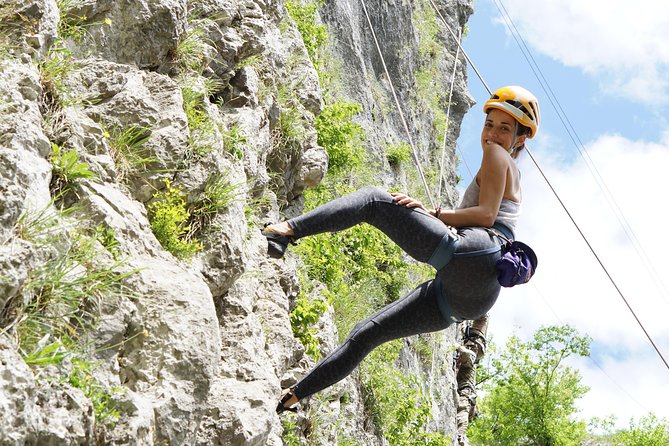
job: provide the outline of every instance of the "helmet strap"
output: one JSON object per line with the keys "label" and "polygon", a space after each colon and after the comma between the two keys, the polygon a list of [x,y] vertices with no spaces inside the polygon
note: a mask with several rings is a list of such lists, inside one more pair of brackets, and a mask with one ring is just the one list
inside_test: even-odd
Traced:
{"label": "helmet strap", "polygon": [[518,140],[518,134],[517,136],[518,128],[518,123],[514,118],[514,136],[511,144],[508,150],[507,151],[512,157],[516,149],[516,144]]}

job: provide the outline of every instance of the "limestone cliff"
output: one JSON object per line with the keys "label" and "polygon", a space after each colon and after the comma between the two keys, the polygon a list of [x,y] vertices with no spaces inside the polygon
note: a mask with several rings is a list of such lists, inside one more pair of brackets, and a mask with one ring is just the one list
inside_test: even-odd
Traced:
{"label": "limestone cliff", "polygon": [[[288,315],[301,286],[297,271],[300,259],[292,254],[280,262],[267,258],[261,224],[302,211],[302,191],[319,183],[327,172],[328,154],[318,145],[314,121],[323,107],[323,91],[302,37],[281,0],[5,0],[0,9],[0,445],[124,444],[133,445],[282,445],[283,425],[274,411],[281,384],[289,384],[313,364],[293,334]],[[455,43],[436,20],[429,1],[375,0],[366,5],[424,166],[438,165],[443,130],[447,128],[446,185],[439,202],[453,205],[455,176],[453,145],[462,117],[472,102],[466,90],[464,61],[455,59]],[[407,187],[414,177],[386,162],[383,148],[407,140],[367,24],[358,1],[331,0],[319,7],[319,18],[329,31],[331,56],[341,67],[333,76],[337,94],[363,106],[357,119],[367,131],[367,149],[379,163],[378,183]],[[303,444],[341,444],[344,437],[362,445],[385,444],[367,415],[356,374],[307,403],[297,420]],[[430,340],[432,356],[426,364],[406,340],[399,366],[419,377],[433,400],[431,430],[449,435],[455,431],[451,347],[454,329]],[[287,104],[300,118],[299,150],[283,151],[275,139]],[[437,0],[437,4],[453,29],[462,30],[472,9],[470,0]],[[178,208],[191,215],[178,240],[157,239],[170,229],[156,224],[163,211],[178,220]],[[332,350],[337,338],[330,309],[319,323],[322,351]],[[449,81],[455,72],[455,89],[449,98]],[[449,122],[443,121],[448,101],[451,105]]]}

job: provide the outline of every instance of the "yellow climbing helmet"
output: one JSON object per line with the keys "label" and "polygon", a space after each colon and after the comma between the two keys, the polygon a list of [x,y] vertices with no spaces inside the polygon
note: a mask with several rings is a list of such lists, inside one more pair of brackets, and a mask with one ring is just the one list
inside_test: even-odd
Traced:
{"label": "yellow climbing helmet", "polygon": [[537,98],[530,92],[524,88],[517,86],[505,86],[495,91],[489,100],[484,104],[483,110],[485,114],[492,108],[503,110],[509,114],[517,121],[530,129],[529,139],[536,135],[540,120],[540,112]]}

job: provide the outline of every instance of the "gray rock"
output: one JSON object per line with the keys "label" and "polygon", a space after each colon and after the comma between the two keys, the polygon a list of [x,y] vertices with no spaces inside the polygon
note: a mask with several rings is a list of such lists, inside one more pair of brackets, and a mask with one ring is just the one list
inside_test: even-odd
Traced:
{"label": "gray rock", "polygon": [[[95,123],[122,130],[132,126],[144,129],[150,134],[148,141],[144,144],[145,157],[153,159],[145,171],[132,171],[128,178],[130,191],[133,197],[142,202],[148,201],[156,190],[164,187],[162,179],[182,167],[187,153],[189,133],[186,115],[183,109],[181,91],[177,83],[168,77],[157,73],[142,71],[129,66],[96,59],[89,59],[82,63],[81,67],[68,77],[67,84],[72,91],[76,91],[83,102],[83,112]],[[98,140],[93,140],[91,144],[86,144],[86,138],[91,138],[91,132],[76,133],[77,129],[86,130],[80,126],[70,126],[70,143],[75,144],[77,140],[82,148],[103,144]],[[93,150],[97,152],[103,149]]]}
{"label": "gray rock", "polygon": [[42,128],[43,121],[39,107],[42,91],[37,70],[33,66],[22,64],[15,61],[7,60],[0,62],[0,153],[0,238],[5,239],[21,214],[28,209],[39,210],[47,207],[50,201],[49,183],[51,178],[51,166],[45,158],[50,154],[51,146]]}
{"label": "gray rock", "polygon": [[19,294],[28,277],[30,271],[35,263],[34,259],[35,255],[31,244],[13,235],[9,235],[10,240],[2,240],[0,247],[0,314],[4,313],[6,306],[14,299],[19,299]]}
{"label": "gray rock", "polygon": [[93,56],[117,63],[132,65],[142,69],[156,69],[172,58],[180,38],[185,33],[187,17],[187,0],[143,0],[125,3],[112,0],[84,0],[72,4],[69,14],[75,17],[86,17],[86,23],[91,24],[87,29],[87,37],[80,44],[77,53],[81,56]]}
{"label": "gray rock", "polygon": [[51,179],[51,164],[33,151],[25,150],[14,150],[0,147],[0,238],[6,239],[21,215],[28,211],[39,211],[47,207],[51,200],[49,189],[49,183]]}
{"label": "gray rock", "polygon": [[[337,60],[334,66],[343,67],[339,86],[345,91],[345,96],[360,103],[364,111],[357,120],[365,129],[370,142],[369,149],[392,179],[392,171],[385,158],[384,147],[408,141],[383,66],[360,3],[328,2],[321,11],[322,20],[333,34],[332,45]],[[444,135],[436,135],[433,128],[435,115],[419,92],[416,77],[421,56],[418,51],[420,22],[414,13],[414,8],[423,7],[433,14],[432,7],[429,3],[391,1],[378,5],[372,4],[368,6],[370,17],[395,89],[406,118],[422,166],[439,165],[441,160],[441,146],[435,142]],[[453,98],[445,98],[451,105],[447,139],[449,143],[446,159],[447,183],[453,191],[456,185],[455,170],[455,142],[460,130],[460,123],[464,115],[474,102],[466,87],[466,64],[461,53],[455,72],[455,85]],[[449,32],[445,30],[437,36],[445,54],[435,62],[443,91],[448,92],[457,46]],[[464,0],[443,0],[436,3],[452,29],[456,32],[463,26],[472,12],[471,2]],[[430,191],[437,205],[455,205],[456,195],[446,191],[439,197],[435,197],[436,183]],[[447,104],[443,104],[442,112],[446,113]]]}
{"label": "gray rock", "polygon": [[94,182],[88,182],[82,186],[80,204],[82,208],[82,215],[95,224],[104,224],[114,232],[115,238],[119,245],[119,249],[124,255],[132,257],[148,255],[168,257],[151,231],[145,207],[137,201],[129,197],[117,186],[110,183],[102,184]]}
{"label": "gray rock", "polygon": [[79,389],[74,389],[64,384],[37,381],[32,372],[15,350],[15,346],[4,335],[0,335],[0,421],[0,445],[50,445],[73,444],[92,444],[94,440],[93,429],[94,425],[93,408],[90,402]]}
{"label": "gray rock", "polygon": [[105,438],[106,444],[123,445],[152,446],[156,435],[155,428],[155,417],[153,403],[150,399],[130,390],[126,390],[115,397],[115,402],[120,411],[124,416],[107,432]]}
{"label": "gray rock", "polygon": [[49,141],[42,129],[42,119],[39,107],[39,101],[42,95],[42,90],[39,73],[35,67],[11,60],[0,61],[0,89],[2,93],[0,103],[0,112],[3,118],[0,122],[0,147],[16,150],[22,149],[31,151],[44,157],[48,155],[51,149]]}
{"label": "gray rock", "polygon": [[277,397],[276,392],[272,392],[272,381],[256,381],[246,382],[229,378],[216,379],[211,390],[215,398],[201,424],[197,442],[198,445],[233,446],[249,445],[260,446],[267,445],[272,432],[272,427],[274,420],[274,408],[267,402],[274,402]]}
{"label": "gray rock", "polygon": [[[21,54],[30,55],[37,54],[44,55],[56,37],[56,31],[59,19],[58,9],[56,0],[10,0],[4,3],[7,9],[2,11],[3,19],[3,33],[11,44],[10,52],[12,48],[15,56]],[[22,28],[28,24],[27,30]]]}
{"label": "gray rock", "polygon": [[317,145],[314,147],[309,147],[304,151],[302,163],[300,170],[300,182],[303,188],[312,188],[320,184],[327,170],[328,164],[328,157],[327,153],[323,147]]}
{"label": "gray rock", "polygon": [[158,440],[173,444],[193,444],[197,427],[206,409],[202,402],[206,400],[219,363],[220,339],[219,328],[211,295],[206,285],[197,274],[178,265],[155,257],[145,257],[132,259],[132,266],[140,270],[128,279],[128,284],[138,295],[135,303],[142,326],[148,335],[136,337],[125,343],[119,359],[121,363],[120,378],[123,385],[134,391],[152,399]]}

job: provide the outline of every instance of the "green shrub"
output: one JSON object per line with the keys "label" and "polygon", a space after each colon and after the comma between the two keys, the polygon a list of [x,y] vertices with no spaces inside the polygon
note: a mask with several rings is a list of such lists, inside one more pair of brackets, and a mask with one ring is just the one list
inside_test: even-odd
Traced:
{"label": "green shrub", "polygon": [[209,122],[209,118],[206,112],[204,98],[204,92],[197,90],[195,86],[191,83],[185,81],[181,86],[181,90],[183,99],[183,105],[186,115],[189,128],[192,131],[199,130],[208,127]]}
{"label": "green shrub", "polygon": [[77,228],[64,231],[63,220],[69,213],[59,213],[46,208],[41,211],[23,213],[14,229],[15,235],[31,243],[38,249],[50,254],[48,260],[30,270],[20,294],[7,303],[0,319],[0,325],[16,336],[19,351],[29,364],[40,365],[58,362],[75,348],[77,338],[97,323],[98,311],[102,301],[132,295],[124,284],[124,279],[134,272],[122,272],[124,263],[120,261],[100,261],[105,255],[96,238],[86,235],[84,230]]}
{"label": "green shrub", "polygon": [[243,187],[245,183],[238,183],[234,184],[230,183],[226,176],[221,174],[212,174],[207,181],[204,188],[203,196],[196,204],[193,211],[194,215],[210,217],[228,208],[232,202],[244,192]]}
{"label": "green shrub", "polygon": [[100,238],[112,246],[108,232],[103,236],[100,227],[96,228],[94,236],[86,235],[90,231],[78,226],[72,227],[62,223],[71,216],[72,211],[57,212],[50,206],[41,210],[22,213],[14,229],[14,234],[49,256],[42,264],[31,269],[19,295],[9,300],[0,316],[0,324],[5,332],[16,339],[18,351],[26,363],[33,368],[38,379],[59,380],[79,389],[91,400],[97,422],[101,424],[112,424],[120,416],[111,397],[117,390],[107,388],[95,380],[91,374],[93,363],[83,359],[90,345],[89,334],[97,325],[102,302],[134,297],[132,293],[124,284],[125,279],[136,271],[126,271],[125,262],[106,260],[108,256],[98,242]]}
{"label": "green shrub", "polygon": [[238,124],[234,123],[228,130],[223,130],[223,135],[225,147],[227,152],[232,155],[235,159],[240,160],[243,158],[245,148],[248,138],[240,129]]}
{"label": "green shrub", "polygon": [[245,193],[244,182],[234,184],[230,183],[226,176],[222,174],[211,174],[205,184],[203,193],[197,201],[187,207],[188,215],[188,230],[187,239],[191,239],[197,232],[201,230],[209,224],[214,216],[224,211],[229,208],[230,204]]}
{"label": "green shrub", "polygon": [[309,125],[306,118],[300,110],[298,106],[299,102],[293,90],[290,86],[280,85],[277,91],[277,101],[279,105],[279,115],[277,125],[272,134],[273,153],[273,157],[292,157],[299,153],[306,139],[307,131]]}
{"label": "green shrub", "polygon": [[407,373],[394,366],[398,358],[402,345],[402,340],[395,340],[378,347],[366,358],[362,365],[361,370],[364,387],[365,405],[372,418],[390,444],[394,446],[416,446],[420,445],[439,446],[447,446],[452,444],[445,436],[424,431],[431,417],[430,412],[431,403],[428,396],[424,393],[417,377]]}
{"label": "green shrub", "polygon": [[415,2],[415,10],[414,10],[416,29],[418,33],[419,39],[418,49],[419,57],[424,60],[436,60],[440,55],[444,53],[444,47],[442,42],[440,42],[438,36],[441,29],[437,16],[433,8],[428,2],[422,1]]}
{"label": "green shrub", "polygon": [[38,67],[41,75],[41,81],[45,91],[45,106],[49,109],[64,105],[72,99],[67,97],[68,91],[63,82],[66,76],[79,66],[73,53],[65,42],[67,40],[78,44],[87,34],[87,29],[92,26],[104,24],[111,25],[111,21],[107,19],[101,22],[88,22],[87,16],[80,16],[73,13],[77,3],[73,0],[56,0],[59,12],[59,19],[56,32],[57,36],[54,43],[50,47],[46,55],[40,59]]}
{"label": "green shrub", "polygon": [[444,132],[448,125],[445,110],[449,105],[448,91],[443,88],[444,84],[450,84],[450,75],[446,79],[443,73],[443,67],[439,64],[443,59],[444,50],[439,38],[440,27],[433,8],[427,2],[416,2],[414,14],[415,14],[419,39],[418,55],[419,59],[418,67],[415,75],[418,107],[426,109],[432,114],[432,124],[433,130],[436,135],[435,141],[438,148],[442,148]]}
{"label": "green shrub", "polygon": [[95,175],[90,169],[89,165],[80,161],[79,155],[75,149],[67,150],[63,150],[59,145],[52,143],[52,151],[50,159],[53,166],[53,173],[50,186],[52,192],[55,197],[61,197],[73,190],[81,180],[95,179]]}
{"label": "green shrub", "polygon": [[[179,80],[183,101],[183,107],[187,120],[190,133],[189,148],[190,155],[194,157],[202,157],[213,150],[211,143],[216,135],[217,127],[215,122],[209,115],[207,109],[210,94],[212,90],[218,88],[218,84],[213,81],[203,81],[201,79],[190,75],[188,76],[182,76]],[[200,86],[199,81],[203,82]]]}
{"label": "green shrub", "polygon": [[[424,277],[424,270],[406,262],[403,251],[381,232],[371,226],[362,224],[341,232],[321,234],[302,239],[294,250],[303,261],[309,279],[323,283],[327,288],[322,292],[335,310],[335,321],[340,337],[345,337],[353,325],[362,318],[399,297],[410,278]],[[443,446],[451,444],[442,435],[425,433],[430,416],[430,404],[415,377],[407,375],[394,366],[402,341],[395,341],[384,345],[374,351],[363,363],[361,375],[367,396],[367,412],[392,446],[423,445]],[[363,145],[366,139],[363,128],[353,120],[363,110],[359,103],[341,101],[327,102],[315,123],[319,144],[326,149],[329,156],[328,176],[319,186],[304,192],[306,211],[326,202],[374,182]],[[324,67],[330,63],[324,50],[328,39],[326,28],[315,21],[319,2],[306,2],[288,1],[286,7],[301,33],[311,60],[318,72],[321,84],[327,91],[331,75]],[[275,147],[280,146],[285,153],[299,147],[304,130],[304,124],[288,90],[279,90],[279,101],[281,109]],[[298,301],[296,309],[291,316],[294,333],[303,343],[309,354],[317,350],[311,329],[326,306],[324,302],[311,301],[302,296]],[[391,148],[390,160],[398,162],[410,159],[405,147]],[[290,444],[300,444],[293,425],[285,426],[284,439],[290,438]],[[339,445],[358,444],[348,439],[341,439]],[[436,51],[434,41],[425,47]]]}
{"label": "green shrub", "polygon": [[388,161],[391,166],[399,166],[402,162],[406,162],[411,160],[411,156],[412,154],[410,145],[406,143],[401,144],[388,146],[386,148],[386,157]]}
{"label": "green shrub", "polygon": [[41,367],[59,364],[65,359],[73,356],[73,352],[76,348],[76,343],[66,335],[62,336],[47,344],[45,343],[39,343],[30,351],[21,351],[24,362],[28,365],[34,367]]}
{"label": "green shrub", "polygon": [[295,416],[289,413],[284,416],[282,415],[281,419],[281,423],[283,430],[282,439],[285,446],[302,446],[299,433],[299,429],[295,420]]}
{"label": "green shrub", "polygon": [[[96,380],[92,374],[93,369],[98,365],[84,358],[85,354],[74,340],[63,337],[41,347],[37,347],[34,351],[24,356],[24,362],[37,371],[36,376],[40,379],[52,380],[56,379],[82,391],[92,404],[96,422],[96,430],[102,425],[113,426],[120,417],[119,408],[113,398],[114,394],[120,393],[122,389],[118,387],[108,388]],[[66,365],[62,365],[65,359],[69,360]],[[59,366],[56,368],[47,366]]]}
{"label": "green shrub", "polygon": [[364,139],[364,132],[363,127],[353,121],[354,117],[362,111],[361,105],[354,102],[345,102],[341,101],[326,105],[316,120],[315,126],[318,133],[318,143],[326,149],[329,157],[328,173],[335,175],[360,168],[365,159],[365,152],[362,146]]}
{"label": "green shrub", "polygon": [[86,28],[92,24],[87,24],[87,17],[73,14],[72,12],[77,5],[74,0],[57,0],[56,2],[59,12],[59,21],[57,27],[57,33],[59,38],[64,40],[70,38],[76,42],[84,38],[86,34]]}
{"label": "green shrub", "polygon": [[295,23],[303,39],[308,54],[317,71],[320,74],[322,70],[320,52],[329,38],[326,25],[316,24],[316,15],[321,2],[303,2],[290,0],[286,2],[286,8],[290,16]]}
{"label": "green shrub", "polygon": [[103,136],[107,139],[110,155],[116,167],[118,181],[125,181],[130,173],[134,173],[147,169],[150,164],[158,161],[155,157],[150,155],[149,151],[145,146],[151,134],[150,129],[136,125],[132,125],[125,127],[119,127],[115,126],[110,128],[103,124]]}
{"label": "green shrub", "polygon": [[15,52],[17,48],[17,42],[20,42],[21,36],[28,33],[33,34],[37,32],[37,24],[32,21],[17,9],[16,5],[6,2],[0,3],[0,60],[10,59],[16,57]]}
{"label": "green shrub", "polygon": [[116,388],[108,389],[97,381],[91,373],[95,365],[89,361],[79,358],[72,359],[72,368],[69,374],[64,380],[70,385],[81,390],[84,394],[91,402],[93,406],[96,422],[109,425],[113,425],[115,421],[119,419],[120,415],[119,409],[113,398],[113,394],[121,391],[121,388]]}
{"label": "green shrub", "polygon": [[635,419],[630,420],[630,426],[616,433],[615,436],[616,444],[628,446],[663,446],[669,444],[669,421],[665,418],[658,418],[654,413],[648,413],[635,422]]}
{"label": "green shrub", "polygon": [[289,316],[293,333],[296,338],[299,339],[305,348],[305,352],[313,359],[318,361],[321,355],[319,342],[316,336],[317,330],[315,326],[320,318],[327,310],[328,306],[325,301],[317,299],[310,299],[303,295],[298,298],[295,307]]}
{"label": "green shrub", "polygon": [[58,229],[60,218],[69,216],[74,211],[70,209],[63,210],[58,212],[52,208],[51,205],[38,210],[28,209],[21,214],[13,229],[14,234],[18,237],[24,240],[29,241],[39,246],[43,246],[52,242],[57,243],[62,237],[61,233]]}
{"label": "green shrub", "polygon": [[110,227],[103,223],[96,226],[93,232],[93,237],[112,255],[114,259],[118,260],[120,256],[119,242],[116,238],[116,233],[114,229]]}
{"label": "green shrub", "polygon": [[[389,302],[398,298],[401,289],[407,281],[407,275],[413,268],[403,260],[403,251],[378,229],[366,224],[361,224],[343,231],[315,235],[301,240],[295,251],[302,255],[310,278],[323,282],[333,294],[353,284],[371,281],[378,283],[384,290],[384,296],[380,303]],[[351,192],[353,187],[349,186],[332,189],[327,186],[332,184],[328,181],[315,188],[305,191],[305,204],[308,210],[342,195]]]}
{"label": "green shrub", "polygon": [[65,47],[60,45],[58,40],[40,61],[38,65],[42,84],[46,98],[46,105],[48,109],[60,107],[68,102],[67,89],[64,83],[65,78],[74,70],[78,67],[78,63],[74,61],[72,52]]}
{"label": "green shrub", "polygon": [[202,246],[197,239],[188,239],[191,227],[187,224],[191,215],[187,208],[185,197],[180,187],[172,186],[169,180],[165,179],[165,189],[154,194],[154,202],[147,207],[149,214],[149,219],[152,231],[158,240],[165,249],[177,257],[183,259],[189,258],[195,253],[201,250]]}
{"label": "green shrub", "polygon": [[57,39],[62,40],[70,39],[76,43],[81,42],[87,35],[88,28],[98,25],[112,26],[111,20],[107,18],[101,21],[94,22],[90,22],[88,17],[84,15],[76,15],[74,12],[77,6],[81,6],[81,2],[76,0],[55,0],[59,11],[59,21],[57,27]]}
{"label": "green shrub", "polygon": [[174,54],[177,65],[182,71],[189,71],[197,73],[201,73],[207,64],[209,55],[217,53],[211,39],[207,36],[206,27],[213,22],[208,19],[199,19],[197,20],[189,20],[189,28],[178,43]]}

